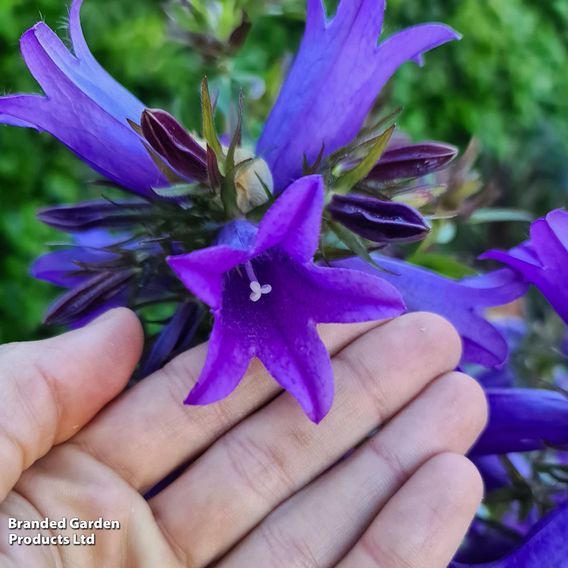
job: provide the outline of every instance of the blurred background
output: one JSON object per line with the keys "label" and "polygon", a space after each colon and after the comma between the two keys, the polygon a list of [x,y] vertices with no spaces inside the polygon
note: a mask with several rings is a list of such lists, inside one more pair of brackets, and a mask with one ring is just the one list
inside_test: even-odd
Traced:
{"label": "blurred background", "polygon": [[[439,250],[460,261],[470,261],[487,246],[510,246],[529,234],[526,213],[534,217],[568,203],[568,3],[564,0],[431,0],[424,2],[389,0],[385,34],[422,21],[445,21],[463,34],[462,43],[446,45],[428,55],[425,70],[409,64],[402,68],[382,95],[382,104],[393,108],[405,106],[399,125],[415,139],[438,139],[458,145],[463,151],[474,137],[480,146],[477,167],[496,207],[521,211],[521,221],[512,222],[510,212],[489,223],[456,223],[449,237],[438,241]],[[247,126],[251,140],[258,135],[303,32],[304,0],[228,0],[161,3],[155,0],[86,0],[83,12],[83,27],[91,48],[104,67],[149,106],[167,109],[196,131],[200,125],[199,82],[206,73],[219,96],[218,106],[225,111],[241,85],[247,98]],[[63,236],[37,222],[35,214],[38,207],[82,200],[98,196],[102,190],[91,185],[94,175],[50,136],[0,125],[0,240],[3,252],[0,258],[0,342],[40,338],[54,331],[41,326],[43,312],[58,290],[27,275],[30,263],[52,243],[62,242]],[[19,55],[18,36],[42,18],[65,39],[67,2],[59,0],[0,0],[0,92],[39,91]]]}

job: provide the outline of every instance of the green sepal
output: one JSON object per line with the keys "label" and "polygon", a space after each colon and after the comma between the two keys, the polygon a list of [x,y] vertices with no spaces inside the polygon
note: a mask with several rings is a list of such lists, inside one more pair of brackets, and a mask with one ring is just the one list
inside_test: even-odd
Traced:
{"label": "green sepal", "polygon": [[396,127],[392,126],[383,133],[366,143],[371,146],[368,155],[352,169],[341,174],[334,182],[332,188],[333,192],[340,194],[346,194],[361,181],[365,179],[376,164],[386,149]]}

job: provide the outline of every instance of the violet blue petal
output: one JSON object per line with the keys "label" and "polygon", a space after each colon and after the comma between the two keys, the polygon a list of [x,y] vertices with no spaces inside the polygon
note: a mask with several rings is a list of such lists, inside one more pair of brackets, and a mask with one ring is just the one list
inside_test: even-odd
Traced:
{"label": "violet blue petal", "polygon": [[540,521],[532,530],[522,545],[506,556],[498,560],[486,563],[467,563],[455,561],[450,564],[449,568],[471,568],[475,567],[494,568],[566,568],[568,564],[568,539],[566,539],[566,527],[568,523],[568,504],[558,508]]}
{"label": "violet blue petal", "polygon": [[486,252],[481,258],[500,261],[517,271],[530,283],[537,287],[564,321],[568,324],[568,211],[559,209],[551,212],[543,218],[539,219],[532,224],[529,241],[507,252],[495,250]]}
{"label": "violet blue petal", "polygon": [[198,405],[210,404],[223,399],[233,392],[246,372],[252,356],[243,348],[242,335],[247,332],[230,321],[226,322],[218,318],[215,322],[209,339],[207,357],[197,382],[185,400],[185,404]]}
{"label": "violet blue petal", "polygon": [[472,450],[470,455],[483,455],[538,450],[550,445],[568,446],[568,397],[553,391],[537,389],[504,388],[506,389],[486,389],[489,405],[489,421],[486,429]]}
{"label": "violet blue petal", "polygon": [[315,422],[321,421],[329,409],[333,396],[333,384],[329,357],[315,330],[315,324],[326,322],[358,322],[393,317],[401,313],[404,307],[399,295],[393,287],[379,278],[362,272],[318,267],[313,264],[313,255],[317,246],[324,200],[324,188],[321,176],[309,176],[294,183],[275,203],[266,214],[258,228],[245,221],[235,221],[219,235],[219,244],[211,248],[167,259],[169,264],[186,287],[211,306],[215,320],[205,367],[187,400],[191,404],[207,404],[227,396],[236,386],[244,374],[250,360],[258,356],[277,381],[295,397],[308,416]]}
{"label": "violet blue petal", "polygon": [[334,220],[339,222],[353,232],[371,241],[381,243],[396,243],[411,242],[423,239],[430,229],[425,220],[419,212],[411,206],[401,203],[380,200],[375,198],[361,195],[334,195],[328,210]]}
{"label": "violet blue petal", "polygon": [[72,323],[102,305],[106,306],[108,301],[118,296],[122,297],[130,281],[135,277],[135,272],[129,269],[112,272],[102,272],[91,275],[82,282],[58,298],[49,308],[45,317],[45,323],[49,325],[55,324],[64,325]]}
{"label": "violet blue petal", "polygon": [[441,315],[450,321],[460,333],[464,346],[462,363],[476,363],[487,366],[496,366],[504,363],[508,356],[508,347],[504,337],[496,328],[483,317],[483,310],[489,307],[503,305],[526,293],[526,286],[514,272],[509,270],[502,270],[484,275],[456,281],[420,267],[373,253],[373,259],[387,272],[380,272],[364,261],[358,258],[351,258],[334,262],[334,266],[357,269],[379,275],[397,288],[402,295],[409,311],[430,311]]}
{"label": "violet blue petal", "polygon": [[113,228],[128,227],[145,220],[153,218],[153,208],[152,204],[141,200],[137,201],[121,201],[95,200],[80,203],[75,205],[66,205],[44,208],[38,211],[38,219],[52,227],[64,231],[70,232],[89,231],[95,228]]}
{"label": "violet blue petal", "polygon": [[293,66],[282,88],[279,98],[268,119],[257,147],[257,154],[266,160],[273,174],[276,192],[280,192],[301,175],[304,154],[310,164],[315,161],[322,147],[326,156],[351,142],[360,130],[380,91],[397,69],[404,63],[411,60],[419,62],[423,53],[460,37],[453,29],[440,24],[427,24],[410,28],[377,45],[383,24],[385,0],[342,0],[332,21],[327,22],[321,0],[309,0],[307,6],[307,20],[304,38]]}
{"label": "violet blue petal", "polygon": [[145,377],[162,368],[175,352],[184,350],[191,342],[194,336],[200,321],[201,311],[195,302],[186,302],[179,305],[171,319],[164,327],[154,342],[149,352],[143,361],[140,373],[140,377]]}
{"label": "violet blue petal", "polygon": [[41,22],[26,32],[21,39],[21,52],[28,67],[46,95],[24,94],[13,95],[0,98],[0,123],[21,126],[30,126],[53,135],[95,170],[112,181],[140,195],[152,196],[151,188],[165,185],[166,181],[148,154],[138,135],[127,125],[127,118],[138,121],[144,107],[100,67],[89,53],[80,30],[79,15],[81,0],[75,0],[72,6],[70,26],[76,55],[72,55],[58,37],[48,26]]}

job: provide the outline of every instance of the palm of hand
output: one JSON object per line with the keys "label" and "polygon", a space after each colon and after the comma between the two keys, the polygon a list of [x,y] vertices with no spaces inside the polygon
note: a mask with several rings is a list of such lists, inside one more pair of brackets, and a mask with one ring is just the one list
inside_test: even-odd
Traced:
{"label": "palm of hand", "polygon": [[[349,568],[414,566],[443,568],[454,553],[481,498],[481,482],[473,466],[463,456],[484,425],[486,412],[482,390],[467,376],[451,372],[460,358],[459,338],[449,324],[433,315],[412,314],[381,325],[327,327],[321,332],[333,358],[337,389],[334,409],[319,427],[310,423],[288,395],[282,394],[260,366],[253,364],[243,385],[227,401],[207,407],[184,407],[181,403],[203,364],[204,346],[178,357],[165,368],[119,397],[140,355],[142,339],[139,325],[130,311],[116,309],[84,329],[42,343],[9,345],[0,350],[0,453],[2,468],[0,475],[0,566],[73,566],[200,567],[213,564],[224,567],[275,566],[339,566]],[[34,536],[38,531],[9,530],[9,519],[40,520],[46,517],[55,520],[66,518],[117,520],[122,528],[96,532],[96,546],[25,546],[8,544],[8,534]],[[176,469],[180,477],[149,499],[144,494]],[[43,531],[43,535],[70,535],[81,531]],[[340,458],[357,446],[347,459]]]}

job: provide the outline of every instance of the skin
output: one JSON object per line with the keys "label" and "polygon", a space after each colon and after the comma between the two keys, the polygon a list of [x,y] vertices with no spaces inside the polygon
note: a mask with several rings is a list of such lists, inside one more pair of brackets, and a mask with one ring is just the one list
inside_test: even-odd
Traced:
{"label": "skin", "polygon": [[[197,377],[205,357],[206,345],[187,352],[135,387],[122,392],[142,352],[143,333],[135,315],[124,308],[111,311],[83,329],[46,341],[6,345],[0,351],[0,567],[73,567],[240,567],[444,568],[457,549],[482,498],[482,483],[476,468],[463,456],[485,426],[487,411],[483,391],[472,378],[452,371],[460,360],[461,340],[450,324],[436,315],[415,313],[384,323],[320,327],[321,335],[333,357],[337,394],[332,412],[318,427],[305,418],[294,399],[279,390],[260,364],[254,363],[236,392],[216,405],[189,408],[181,403]],[[35,535],[37,531],[8,530],[8,518],[41,519],[45,517],[120,520],[121,531],[97,531],[97,546],[8,546],[8,533]],[[182,466],[181,473],[172,484],[147,500],[142,496],[164,477]]]}

